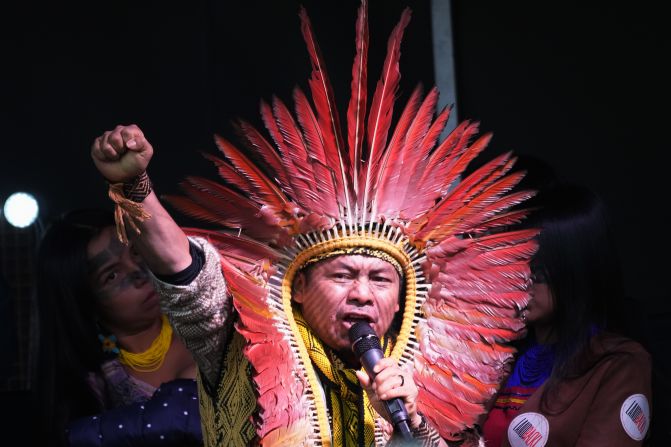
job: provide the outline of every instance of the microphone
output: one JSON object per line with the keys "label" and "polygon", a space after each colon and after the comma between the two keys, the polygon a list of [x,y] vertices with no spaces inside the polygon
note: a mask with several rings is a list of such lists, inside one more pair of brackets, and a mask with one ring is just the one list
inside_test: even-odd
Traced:
{"label": "microphone", "polygon": [[[356,322],[351,327],[348,333],[352,348],[354,353],[371,379],[374,379],[375,375],[373,368],[384,356],[379,339],[370,325],[366,322]],[[382,402],[389,415],[394,427],[394,431],[399,434],[404,441],[412,441],[413,439],[408,423],[409,417],[402,398],[394,398]]]}

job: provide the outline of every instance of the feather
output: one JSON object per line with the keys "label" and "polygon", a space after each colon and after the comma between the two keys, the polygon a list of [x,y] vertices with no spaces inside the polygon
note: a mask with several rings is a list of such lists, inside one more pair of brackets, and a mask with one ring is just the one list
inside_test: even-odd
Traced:
{"label": "feather", "polygon": [[188,216],[196,219],[202,221],[224,226],[231,228],[235,226],[228,223],[228,221],[220,215],[220,214],[198,204],[189,199],[182,196],[166,195],[162,195],[162,200],[163,200],[182,213]]}
{"label": "feather", "polygon": [[[384,174],[389,171],[388,165],[394,166],[404,140],[407,131],[419,107],[422,93],[422,87],[419,83],[413,91],[401,115],[390,140],[389,146],[384,152],[380,152],[375,158],[368,158],[367,163],[371,170],[371,180],[366,187],[367,177],[361,176],[360,180],[361,184],[360,189],[367,188],[368,194],[372,197],[371,202],[371,218],[376,219],[379,214],[384,215],[385,211],[380,212],[378,204],[380,200],[381,190],[377,185],[384,181]],[[360,201],[359,208],[363,208],[363,196]]]}
{"label": "feather", "polygon": [[310,86],[319,124],[324,136],[324,146],[328,154],[329,166],[340,174],[336,176],[339,191],[342,191],[348,211],[352,209],[352,202],[350,196],[352,190],[351,179],[351,169],[344,158],[345,154],[339,119],[333,92],[319,48],[314,35],[310,21],[305,10],[302,6],[299,13],[301,24],[301,30],[306,43],[312,66],[312,75],[309,81]]}
{"label": "feather", "polygon": [[429,324],[432,330],[436,332],[439,336],[447,336],[459,339],[468,340],[478,343],[484,341],[490,344],[497,343],[504,343],[515,337],[517,331],[512,328],[490,328],[479,326],[474,326],[471,322],[461,323],[455,321],[443,320],[434,317]]}
{"label": "feather", "polygon": [[[387,46],[387,54],[383,65],[383,69],[380,79],[377,84],[371,104],[370,114],[368,120],[368,135],[369,153],[367,159],[375,159],[385,146],[388,132],[393,114],[393,106],[400,79],[399,63],[400,55],[400,45],[404,30],[410,19],[411,12],[407,7],[403,12],[399,22],[390,35]],[[371,174],[371,164],[369,163],[367,169],[363,191],[364,196],[361,221],[363,225],[366,221],[366,208],[368,204],[368,186],[373,179]]]}
{"label": "feather", "polygon": [[314,173],[315,185],[316,190],[320,192],[320,200],[316,202],[317,207],[314,211],[320,211],[335,218],[339,216],[339,198],[341,207],[345,207],[344,198],[338,195],[336,174],[332,167],[325,150],[323,137],[316,118],[308,101],[301,89],[294,88],[294,98],[297,117],[303,131],[306,145],[308,149],[308,160]]}
{"label": "feather", "polygon": [[[293,163],[290,157],[290,150],[284,139],[283,135],[275,115],[275,109],[262,100],[260,109],[263,121],[273,140],[277,146],[281,156],[280,162],[287,176],[288,181],[287,188],[287,193],[294,200],[299,202],[310,188],[304,177],[295,175],[296,168]],[[274,105],[278,100],[273,98]],[[309,196],[306,200],[310,202]]]}
{"label": "feather", "polygon": [[183,229],[187,235],[201,237],[206,239],[217,248],[220,252],[225,253],[229,256],[234,256],[238,258],[247,258],[253,266],[254,271],[258,269],[259,264],[267,264],[268,261],[273,262],[280,258],[281,254],[272,248],[266,243],[262,243],[257,240],[241,235],[197,228],[185,227]]}
{"label": "feather", "polygon": [[[228,285],[234,298],[233,303],[239,316],[235,328],[248,340],[243,352],[254,368],[253,378],[258,395],[257,402],[257,413],[258,435],[262,438],[271,433],[278,435],[284,432],[287,426],[293,426],[294,435],[301,431],[297,428],[307,425],[304,392],[304,385],[297,376],[291,365],[296,364],[287,341],[274,325],[268,325],[267,321],[272,320],[273,316],[266,303],[267,290],[263,282],[239,270],[226,259],[222,257],[222,268]],[[275,436],[271,435],[269,439],[270,446]]]}
{"label": "feather", "polygon": [[278,231],[274,228],[279,226],[280,220],[272,215],[262,213],[262,207],[237,193],[214,182],[196,177],[188,177],[187,181],[180,184],[181,188],[190,198],[167,196],[166,201],[192,217],[199,218],[230,228],[243,230],[252,237],[259,238],[266,241],[277,241]]}
{"label": "feather", "polygon": [[[245,196],[225,186],[205,178],[189,176],[186,180],[180,183],[180,186],[191,198],[204,206],[211,206],[213,210],[222,207],[233,209],[237,207],[243,209],[247,212],[256,214],[261,210],[261,205]],[[210,204],[209,199],[218,201]]]}
{"label": "feather", "polygon": [[[459,124],[438,147],[432,154],[418,183],[417,188],[423,190],[433,183],[425,183],[430,179],[435,179],[436,173],[441,172],[439,179],[440,185],[451,185],[454,180],[455,176],[451,175],[449,179],[445,179],[447,173],[453,169],[456,163],[464,153],[468,147],[470,140],[477,132],[479,127],[479,123],[466,120]],[[471,159],[475,157],[468,157]]]}
{"label": "feather", "polygon": [[481,237],[475,240],[475,244],[478,249],[482,251],[504,247],[508,247],[515,244],[527,242],[536,237],[539,233],[539,229],[523,229],[519,230],[510,231],[503,233],[497,233]]}
{"label": "feather", "polygon": [[352,69],[351,94],[347,115],[348,141],[350,156],[350,164],[352,168],[352,177],[354,181],[355,194],[358,198],[358,180],[363,156],[362,152],[364,135],[367,100],[367,79],[368,45],[369,36],[368,31],[368,9],[367,0],[362,0],[358,13],[356,25],[356,53]]}
{"label": "feather", "polygon": [[[498,214],[522,203],[535,195],[535,191],[522,190],[499,198],[498,201],[486,206],[482,211],[482,219],[478,219],[477,221],[472,223],[474,229],[479,227],[483,222],[489,222],[490,228],[493,223],[492,217]],[[521,210],[522,215],[528,214],[529,210]]]}
{"label": "feather", "polygon": [[529,296],[525,288],[520,288],[511,286],[502,291],[495,291],[490,288],[483,287],[481,282],[472,282],[460,281],[459,285],[452,281],[442,282],[440,283],[435,283],[436,289],[431,291],[430,296],[446,300],[456,306],[459,306],[461,302],[473,304],[486,304],[492,306],[501,308],[518,309],[524,308],[529,300]]}
{"label": "feather", "polygon": [[263,136],[259,131],[250,124],[243,120],[240,120],[236,123],[240,133],[271,168],[281,188],[286,192],[289,184],[288,179],[280,158],[277,152]]}
{"label": "feather", "polygon": [[[421,143],[421,147],[420,152],[428,154],[434,147],[440,135],[443,131],[451,114],[452,106],[447,106],[442,109],[429,129]],[[422,170],[417,172],[423,172],[424,164],[422,166]],[[424,160],[428,162],[428,157]]]}
{"label": "feather", "polygon": [[252,162],[233,145],[223,138],[219,136],[215,136],[215,141],[218,147],[230,161],[240,173],[246,177],[254,187],[258,196],[269,206],[275,210],[279,211],[292,209],[282,191]]}
{"label": "feather", "polygon": [[470,420],[475,420],[484,410],[482,403],[473,403],[458,395],[454,377],[446,376],[445,371],[428,362],[422,356],[417,356],[415,368],[416,374],[416,380],[419,384],[418,409],[428,416],[434,427],[436,427],[442,437],[449,439],[463,430],[468,426],[463,421]]}
{"label": "feather", "polygon": [[308,153],[302,135],[288,109],[281,100],[273,96],[273,113],[279,130],[283,140],[283,146],[285,150],[283,161],[293,187],[294,199],[303,209],[314,209],[319,201],[319,198],[313,171],[308,161]]}
{"label": "feather", "polygon": [[396,210],[397,215],[403,208],[402,204],[406,203],[411,173],[415,172],[420,161],[428,155],[428,151],[423,153],[419,150],[422,142],[425,137],[430,126],[438,97],[438,90],[434,87],[425,98],[408,129],[398,155],[393,164],[389,166],[388,171],[384,173],[383,180],[378,186],[380,193],[380,201],[378,205],[381,212],[390,217],[398,217],[390,214],[390,210]]}
{"label": "feather", "polygon": [[[435,207],[426,217],[426,223],[423,229],[419,231],[416,237],[426,240],[433,239],[440,239],[449,234],[460,233],[470,228],[470,226],[462,222],[468,217],[479,212],[485,207],[493,203],[504,194],[517,184],[521,179],[523,175],[522,173],[508,175],[487,188],[479,195],[467,203],[459,205],[457,199],[459,199],[456,193],[452,198],[444,200]],[[484,217],[488,218],[492,217],[490,213],[479,215],[477,220],[484,221]],[[449,215],[449,221],[445,218]]]}
{"label": "feather", "polygon": [[[415,188],[418,192],[413,196],[415,202],[413,215],[419,216],[426,210],[433,206],[439,198],[444,197],[448,190],[458,179],[468,164],[484,149],[489,140],[487,134],[472,145],[468,146],[470,140],[478,130],[478,123],[471,123],[467,121],[457,127],[438,147],[430,156],[418,181]],[[411,232],[415,232],[417,228],[424,224],[425,220],[416,217]]]}
{"label": "feather", "polygon": [[273,111],[270,105],[266,102],[262,100],[260,103],[260,112],[262,120],[271,137],[275,143],[278,149],[283,156],[285,155],[287,151],[283,143],[283,138],[274,117]]}
{"label": "feather", "polygon": [[420,349],[425,358],[444,369],[452,372],[455,377],[465,372],[485,383],[493,383],[501,378],[501,371],[497,367],[510,360],[516,349],[509,346],[498,344],[488,344],[481,341],[460,340],[453,337],[436,334],[430,327],[422,325],[417,327],[419,335]]}
{"label": "feather", "polygon": [[490,315],[492,314],[483,312],[475,306],[453,307],[444,301],[432,300],[424,309],[426,314],[429,318],[448,319],[463,324],[469,324],[491,328],[510,328],[516,331],[523,329],[524,324],[518,316],[516,312],[510,312],[511,317],[506,316],[505,313]]}
{"label": "feather", "polygon": [[[518,205],[533,195],[526,191],[520,192],[494,198],[490,198],[491,203],[480,206],[478,212],[474,213],[462,220],[457,231],[468,229],[464,232],[470,232],[472,228],[478,226],[482,222],[490,219],[497,214],[505,211],[514,206]],[[510,179],[514,181],[516,179]]]}
{"label": "feather", "polygon": [[235,168],[223,160],[211,154],[203,153],[202,155],[217,166],[219,175],[225,180],[242,191],[250,193],[253,193],[255,189],[250,181],[239,173]]}
{"label": "feather", "polygon": [[403,219],[413,219],[426,210],[426,204],[435,201],[440,195],[441,189],[422,191],[416,187],[425,170],[430,158],[430,154],[449,119],[452,107],[444,107],[439,114],[427,133],[420,145],[419,153],[426,154],[415,169],[411,171],[411,176],[408,184],[414,187],[409,189],[404,202],[400,205],[401,211],[399,216]]}
{"label": "feather", "polygon": [[306,421],[299,424],[293,424],[290,428],[280,427],[267,433],[260,441],[260,445],[267,447],[280,447],[296,445],[309,445],[308,440],[310,433],[310,426]]}
{"label": "feather", "polygon": [[[521,210],[515,210],[507,213],[501,214],[486,220],[473,228],[473,233],[484,233],[490,231],[495,228],[500,228],[520,224],[528,215],[533,210],[527,209],[523,209]],[[530,193],[529,198],[534,194]]]}
{"label": "feather", "polygon": [[534,238],[538,234],[538,230],[532,229],[519,230],[483,236],[475,239],[465,238],[449,237],[437,244],[427,248],[426,255],[432,263],[442,265],[448,262],[452,263],[457,262],[457,256],[470,255],[469,262],[476,256],[483,252],[503,247],[508,247],[527,242]]}
{"label": "feather", "polygon": [[495,158],[478,169],[461,182],[457,186],[452,193],[453,197],[458,197],[460,201],[467,202],[487,187],[507,173],[511,168],[515,160],[510,160],[511,153],[507,152]]}

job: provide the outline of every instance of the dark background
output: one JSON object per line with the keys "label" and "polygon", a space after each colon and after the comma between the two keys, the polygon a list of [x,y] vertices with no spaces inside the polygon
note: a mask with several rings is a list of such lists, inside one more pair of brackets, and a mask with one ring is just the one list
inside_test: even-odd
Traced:
{"label": "dark background", "polygon": [[[296,83],[306,91],[310,65],[302,40],[297,13],[299,2],[308,8],[343,112],[348,99],[357,1],[245,1],[136,2],[106,0],[78,4],[13,2],[0,13],[0,126],[2,141],[0,164],[0,203],[12,192],[23,189],[37,195],[42,211],[41,225],[62,211],[81,206],[108,206],[105,184],[94,169],[87,152],[94,137],[118,124],[138,123],[157,150],[149,170],[158,194],[179,192],[177,183],[187,175],[217,176],[214,169],[198,152],[216,152],[211,135],[234,136],[229,121],[239,116],[259,126],[258,102],[275,94],[289,102]],[[494,138],[482,160],[507,150],[539,158],[553,167],[559,177],[589,185],[605,198],[612,215],[634,319],[648,338],[657,366],[668,369],[667,351],[671,310],[668,275],[671,246],[665,209],[669,201],[667,155],[668,84],[669,27],[660,5],[626,2],[504,2],[452,1],[459,117],[480,120],[482,131],[494,131]],[[429,1],[370,1],[370,90],[381,68],[388,35],[405,5],[411,6],[414,14],[402,46],[400,99],[404,100],[418,81],[429,87],[434,83]],[[27,335],[25,328],[19,335],[19,345]],[[178,222],[187,221],[175,212]]]}

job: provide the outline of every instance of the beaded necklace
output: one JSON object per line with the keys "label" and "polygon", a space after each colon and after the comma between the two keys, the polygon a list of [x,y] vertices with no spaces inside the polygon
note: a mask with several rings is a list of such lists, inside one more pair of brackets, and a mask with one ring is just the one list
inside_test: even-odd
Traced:
{"label": "beaded necklace", "polygon": [[161,330],[159,334],[148,349],[143,352],[137,353],[132,353],[120,347],[119,361],[123,364],[138,372],[152,372],[158,370],[162,365],[164,361],[171,344],[173,332],[172,328],[169,323],[167,317],[163,314]]}
{"label": "beaded necklace", "polygon": [[544,383],[550,375],[554,362],[554,347],[550,345],[533,344],[522,354],[518,360],[515,369],[521,386],[538,387]]}

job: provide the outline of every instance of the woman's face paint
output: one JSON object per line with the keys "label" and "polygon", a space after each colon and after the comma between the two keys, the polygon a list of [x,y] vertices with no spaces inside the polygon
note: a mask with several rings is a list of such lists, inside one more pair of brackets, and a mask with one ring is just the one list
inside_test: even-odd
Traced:
{"label": "woman's face paint", "polygon": [[95,238],[88,243],[87,253],[89,264],[89,283],[96,298],[100,322],[109,330],[118,335],[128,334],[141,330],[154,323],[160,314],[159,300],[149,276],[149,272],[145,264],[132,247],[121,244],[115,236],[114,229],[110,227],[105,229]]}

